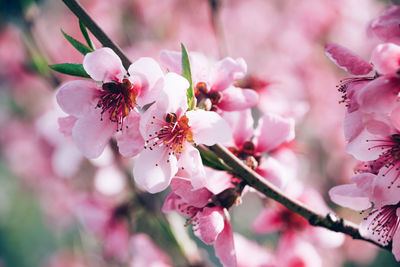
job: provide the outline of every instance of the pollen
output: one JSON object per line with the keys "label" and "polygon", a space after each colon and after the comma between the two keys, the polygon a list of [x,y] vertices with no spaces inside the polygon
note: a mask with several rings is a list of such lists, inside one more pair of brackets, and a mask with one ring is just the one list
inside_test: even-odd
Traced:
{"label": "pollen", "polygon": [[103,120],[103,116],[108,116],[109,120],[116,123],[117,127],[117,131],[122,130],[124,118],[128,115],[133,108],[136,103],[136,91],[134,87],[128,79],[123,79],[121,83],[115,82],[110,82],[102,84],[102,88],[96,108],[101,108],[101,120]]}
{"label": "pollen", "polygon": [[[167,113],[161,125],[161,129],[153,133],[148,135],[149,139],[145,141],[148,146],[166,146],[170,150],[169,155],[174,154],[178,155],[182,153],[184,149],[186,142],[194,143],[193,137],[193,133],[190,129],[189,123],[189,119],[184,115],[179,118],[175,113]],[[154,123],[152,120],[149,124],[160,123],[157,119],[153,117]]]}

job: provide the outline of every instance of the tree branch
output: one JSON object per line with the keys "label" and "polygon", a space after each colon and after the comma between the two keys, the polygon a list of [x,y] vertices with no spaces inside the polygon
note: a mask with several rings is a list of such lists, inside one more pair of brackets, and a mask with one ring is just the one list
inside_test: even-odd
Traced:
{"label": "tree branch", "polygon": [[[337,232],[343,233],[350,236],[354,239],[364,240],[382,248],[391,251],[391,243],[387,246],[383,246],[373,240],[367,239],[361,236],[357,225],[351,222],[339,217],[333,213],[322,214],[313,210],[305,204],[300,202],[285,195],[280,189],[264,179],[264,178],[255,172],[236,157],[226,148],[218,144],[208,148],[212,151],[233,169],[232,173],[244,179],[248,185],[254,188],[268,197],[273,199],[292,211],[307,219],[312,226],[319,226]],[[86,26],[103,45],[112,49],[120,56],[125,68],[128,68],[131,62],[118,46],[105,34],[76,0],[62,0],[68,7]]]}
{"label": "tree branch", "polygon": [[80,5],[80,3],[74,0],[62,0],[65,4],[83,23],[92,33],[100,42],[104,46],[113,49],[115,53],[119,56],[123,64],[126,69],[131,65],[131,61],[128,58],[123,52],[119,46],[112,41],[89,15],[85,9]]}

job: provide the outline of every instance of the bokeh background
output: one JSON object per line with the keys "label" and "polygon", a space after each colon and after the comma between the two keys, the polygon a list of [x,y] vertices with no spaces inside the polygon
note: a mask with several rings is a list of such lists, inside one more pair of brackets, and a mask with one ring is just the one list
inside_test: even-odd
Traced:
{"label": "bokeh background", "polygon": [[[82,63],[83,58],[62,36],[60,28],[78,40],[85,41],[80,33],[78,20],[60,0],[23,0],[5,1],[0,2],[0,266],[76,266],[189,266],[187,255],[204,266],[220,266],[211,248],[199,242],[187,228],[182,231],[184,220],[177,215],[162,215],[160,209],[166,193],[150,195],[133,188],[131,176],[132,160],[117,158],[111,145],[98,160],[86,160],[78,151],[72,141],[58,132],[57,118],[63,115],[55,103],[54,93],[59,85],[74,78],[51,71],[47,65],[68,62]],[[131,59],[148,56],[158,59],[161,49],[179,50],[181,42],[191,51],[198,51],[217,60],[226,56],[245,58],[249,72],[240,84],[258,91],[260,99],[254,111],[255,116],[261,112],[273,112],[296,118],[296,140],[290,145],[296,156],[296,162],[288,162],[288,167],[299,181],[319,192],[330,207],[349,220],[359,222],[363,216],[355,212],[337,207],[329,199],[327,192],[332,186],[348,182],[357,164],[356,160],[345,153],[342,123],[345,106],[339,103],[341,95],[336,89],[339,80],[349,75],[337,68],[324,54],[324,43],[329,42],[340,43],[367,59],[376,42],[366,31],[367,25],[393,2],[372,0],[161,0],[81,0],[82,4],[93,18],[115,42],[119,44]],[[389,252],[379,250],[369,244],[347,238],[341,247],[319,251],[324,266],[399,266]],[[273,248],[279,239],[277,234],[259,235],[252,232],[251,225],[267,201],[249,193],[231,213],[233,230],[267,248]],[[160,259],[153,265],[142,257]]]}

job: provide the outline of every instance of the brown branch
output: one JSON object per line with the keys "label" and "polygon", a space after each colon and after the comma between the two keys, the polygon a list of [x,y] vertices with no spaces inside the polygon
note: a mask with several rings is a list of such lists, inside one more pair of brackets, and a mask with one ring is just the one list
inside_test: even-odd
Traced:
{"label": "brown branch", "polygon": [[89,15],[85,9],[78,2],[74,0],[62,0],[65,4],[93,34],[100,42],[104,46],[113,49],[115,53],[119,56],[123,64],[126,69],[131,65],[131,62],[127,56],[123,52],[119,46],[112,41]]}
{"label": "brown branch", "polygon": [[391,245],[387,246],[383,246],[372,240],[364,238],[359,234],[358,225],[339,217],[332,213],[322,214],[312,209],[303,203],[287,196],[277,187],[265,179],[246,165],[239,159],[232,154],[228,149],[218,144],[209,148],[229,166],[232,168],[234,174],[245,180],[249,186],[253,187],[266,196],[273,199],[292,211],[307,219],[311,225],[323,227],[333,231],[343,233],[348,235],[355,239],[363,240],[374,244],[384,249],[391,250]]}
{"label": "brown branch", "polygon": [[[247,166],[239,159],[233,155],[230,151],[221,145],[217,144],[208,148],[212,151],[233,169],[233,173],[245,180],[248,185],[254,188],[268,197],[273,199],[292,211],[307,219],[312,226],[319,226],[337,232],[343,233],[350,236],[354,239],[364,240],[382,248],[391,251],[391,244],[387,246],[383,246],[373,240],[367,239],[361,236],[357,225],[351,222],[339,217],[333,213],[323,214],[315,211],[303,203],[287,196],[278,188],[266,180]],[[118,46],[112,41],[108,37],[93,20],[76,0],[62,0],[71,10],[87,27],[102,44],[114,50],[121,58],[126,68],[132,63]]]}

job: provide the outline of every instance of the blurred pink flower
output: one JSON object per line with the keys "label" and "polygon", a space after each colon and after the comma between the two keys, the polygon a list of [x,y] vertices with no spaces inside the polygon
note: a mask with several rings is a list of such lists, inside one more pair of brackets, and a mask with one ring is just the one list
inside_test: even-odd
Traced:
{"label": "blurred pink flower", "polygon": [[161,250],[154,243],[150,238],[150,237],[143,233],[139,233],[132,236],[130,242],[130,246],[132,254],[132,259],[130,263],[130,267],[140,267],[144,266],[153,267],[168,267],[172,266],[171,259]]}
{"label": "blurred pink flower", "polygon": [[236,266],[236,254],[234,245],[232,229],[224,211],[224,207],[219,203],[212,200],[213,194],[205,188],[195,190],[189,181],[181,178],[174,178],[171,183],[172,192],[167,197],[162,208],[163,212],[167,212],[175,210],[185,217],[188,217],[188,222],[193,225],[194,234],[206,244],[214,244],[214,247],[216,255],[224,266]]}

